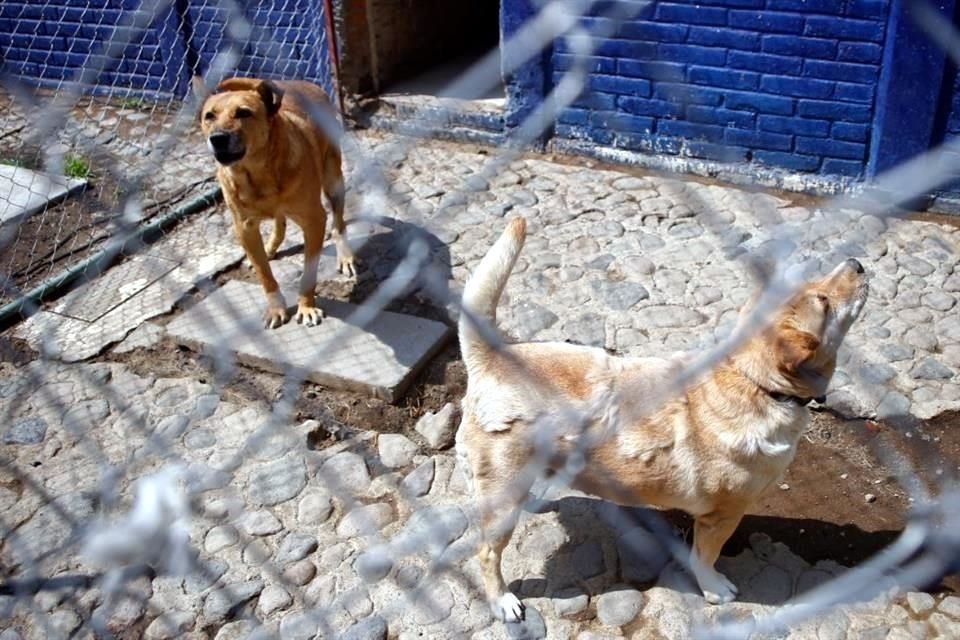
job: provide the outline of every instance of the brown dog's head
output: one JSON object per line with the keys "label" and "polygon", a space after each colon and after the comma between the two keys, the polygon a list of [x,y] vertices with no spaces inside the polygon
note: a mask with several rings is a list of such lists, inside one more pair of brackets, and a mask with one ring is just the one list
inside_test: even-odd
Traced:
{"label": "brown dog's head", "polygon": [[[272,120],[280,109],[283,93],[275,84],[269,81],[247,78],[232,78],[223,81],[218,85],[215,92],[204,99],[199,114],[201,128],[216,159],[221,165],[228,166],[267,147]],[[195,91],[200,91],[198,83],[194,82]]]}
{"label": "brown dog's head", "polygon": [[837,352],[848,331],[863,309],[868,293],[867,277],[861,263],[853,258],[840,263],[829,275],[808,282],[781,308],[774,323],[746,348],[755,356],[751,367],[754,380],[768,390],[805,398],[822,396],[834,372]]}

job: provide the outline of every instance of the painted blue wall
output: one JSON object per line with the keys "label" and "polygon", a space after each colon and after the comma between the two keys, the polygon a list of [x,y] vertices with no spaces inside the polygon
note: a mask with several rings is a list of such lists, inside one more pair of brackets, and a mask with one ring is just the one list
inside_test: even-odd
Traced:
{"label": "painted blue wall", "polygon": [[[190,78],[195,69],[205,72],[216,54],[234,42],[242,55],[236,67],[237,74],[304,78],[319,82],[331,94],[334,87],[334,75],[328,48],[323,0],[273,0],[240,3],[245,21],[253,30],[239,40],[232,40],[224,3],[180,0],[167,4],[156,17],[139,10],[141,0],[52,0],[42,3],[31,0],[3,0],[0,4],[0,69],[33,85],[56,87],[66,80],[83,80],[91,92],[118,95],[184,96],[190,88]],[[129,45],[110,49],[125,40]],[[233,31],[243,37],[243,28]]]}
{"label": "painted blue wall", "polygon": [[[795,171],[851,177],[862,177],[867,169],[890,4],[889,0],[676,0],[641,5],[639,14],[616,29],[602,17],[615,3],[601,3],[579,25],[594,34],[608,28],[615,34],[602,40],[588,61],[589,86],[572,107],[561,112],[553,135],[623,150],[672,154],[723,162],[754,163]],[[566,40],[560,39],[551,47],[547,76],[554,85],[574,63]]]}

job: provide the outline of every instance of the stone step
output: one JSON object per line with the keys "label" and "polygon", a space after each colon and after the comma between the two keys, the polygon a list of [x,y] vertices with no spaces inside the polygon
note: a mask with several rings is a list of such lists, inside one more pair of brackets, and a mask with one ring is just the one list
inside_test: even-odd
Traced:
{"label": "stone step", "polygon": [[[178,344],[212,353],[230,352],[243,364],[283,375],[297,369],[308,380],[334,389],[357,391],[394,402],[400,398],[417,373],[439,350],[450,336],[450,328],[440,322],[392,312],[381,312],[364,328],[351,324],[357,305],[326,299],[317,300],[327,316],[321,325],[309,328],[291,321],[277,329],[263,329],[261,316],[266,305],[260,286],[231,280],[198,304],[186,311],[167,326],[167,332]],[[288,302],[297,299],[293,292],[284,292]]]}
{"label": "stone step", "polygon": [[0,223],[12,222],[24,219],[44,210],[48,206],[70,195],[86,186],[87,180],[69,178],[8,165],[0,165]]}

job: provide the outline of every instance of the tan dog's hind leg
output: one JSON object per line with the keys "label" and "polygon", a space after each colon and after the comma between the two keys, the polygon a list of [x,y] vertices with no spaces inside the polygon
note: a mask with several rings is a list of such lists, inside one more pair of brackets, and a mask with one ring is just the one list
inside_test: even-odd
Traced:
{"label": "tan dog's hind leg", "polygon": [[323,311],[316,306],[315,293],[317,278],[317,273],[325,232],[325,215],[319,215],[316,225],[305,225],[303,229],[304,235],[304,265],[300,285],[297,310],[294,317],[297,322],[311,327],[320,324],[324,315]]}
{"label": "tan dog's hind leg", "polygon": [[717,511],[696,518],[694,530],[694,542],[690,558],[691,570],[707,601],[712,604],[720,604],[733,601],[738,593],[737,587],[725,576],[713,567],[723,546],[741,521],[744,511],[739,509],[730,511]]}
{"label": "tan dog's hind leg", "polygon": [[493,481],[475,478],[475,488],[481,501],[480,510],[480,523],[483,537],[477,553],[485,591],[494,616],[498,619],[507,622],[516,622],[522,620],[524,607],[519,598],[508,590],[501,571],[502,553],[509,541],[518,517],[518,502],[512,494],[516,489],[499,480]]}
{"label": "tan dog's hind leg", "polygon": [[286,305],[269,265],[269,260],[263,245],[263,240],[257,223],[249,220],[241,222],[235,219],[235,232],[248,258],[267,297],[267,309],[264,316],[264,323],[266,327],[271,328],[279,327],[289,319],[286,309]]}
{"label": "tan dog's hind leg", "polygon": [[275,258],[280,246],[284,242],[286,231],[286,217],[279,215],[274,218],[274,226],[265,248],[266,254],[269,260],[273,260]]}
{"label": "tan dog's hind leg", "polygon": [[356,277],[356,261],[346,239],[346,228],[344,220],[345,190],[341,167],[341,158],[339,153],[331,151],[325,159],[323,177],[323,189],[330,201],[333,211],[333,224],[332,237],[337,253],[337,268],[339,273],[352,277]]}

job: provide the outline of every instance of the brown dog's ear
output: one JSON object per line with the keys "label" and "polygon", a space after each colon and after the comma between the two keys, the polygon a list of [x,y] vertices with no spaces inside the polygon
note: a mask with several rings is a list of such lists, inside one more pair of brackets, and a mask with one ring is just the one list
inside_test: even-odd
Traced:
{"label": "brown dog's ear", "polygon": [[279,111],[284,92],[275,84],[269,80],[265,80],[258,85],[257,90],[266,107],[268,116],[273,116]]}
{"label": "brown dog's ear", "polygon": [[200,75],[194,75],[191,79],[192,90],[196,100],[196,116],[197,122],[201,120],[203,105],[211,93]]}
{"label": "brown dog's ear", "polygon": [[274,83],[268,80],[262,80],[251,78],[229,78],[220,82],[217,88],[217,92],[241,91],[256,91],[260,96],[265,105],[268,116],[274,115],[279,111],[283,95],[283,91]]}
{"label": "brown dog's ear", "polygon": [[820,339],[812,333],[794,328],[779,330],[775,345],[779,369],[789,375],[795,375],[799,373],[802,366],[814,356],[820,345]]}
{"label": "brown dog's ear", "polygon": [[257,90],[257,85],[262,81],[257,79],[251,78],[234,77],[224,79],[220,81],[216,88],[216,93],[235,91],[253,91]]}

